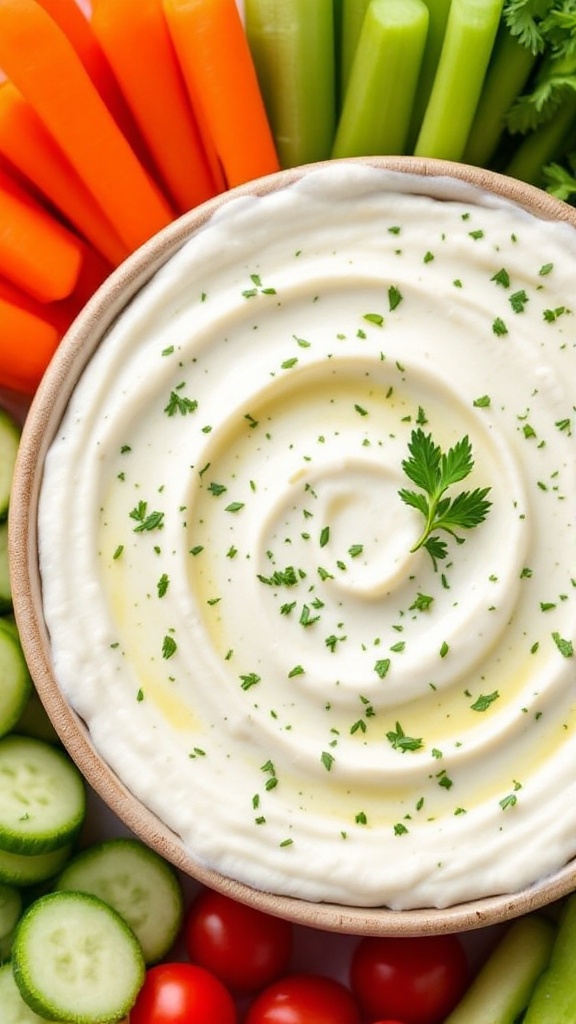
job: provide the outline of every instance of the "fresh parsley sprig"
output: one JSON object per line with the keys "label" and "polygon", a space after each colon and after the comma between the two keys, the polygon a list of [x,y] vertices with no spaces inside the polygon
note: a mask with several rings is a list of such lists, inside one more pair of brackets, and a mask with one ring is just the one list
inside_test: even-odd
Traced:
{"label": "fresh parsley sprig", "polygon": [[460,544],[465,541],[456,531],[475,527],[485,520],[492,503],[486,499],[491,487],[477,488],[471,491],[461,491],[453,497],[446,496],[446,491],[453,485],[469,476],[474,465],[470,440],[466,435],[445,453],[434,442],[431,435],[419,428],[412,431],[409,445],[410,457],[402,461],[402,468],[407,476],[421,491],[400,488],[399,495],[403,502],[419,511],[424,516],[425,522],[421,535],[410,551],[414,552],[423,547],[428,551],[436,570],[437,562],[446,558],[448,549],[447,542],[437,536],[435,531],[446,531]]}

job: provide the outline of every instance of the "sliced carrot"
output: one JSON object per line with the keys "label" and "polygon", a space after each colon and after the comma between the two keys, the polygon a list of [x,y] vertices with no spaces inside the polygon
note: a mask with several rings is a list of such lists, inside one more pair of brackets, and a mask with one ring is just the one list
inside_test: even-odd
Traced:
{"label": "sliced carrot", "polygon": [[65,298],[72,293],[78,281],[83,257],[81,242],[7,175],[0,171],[0,272],[10,281],[41,302],[50,302]]}
{"label": "sliced carrot", "polygon": [[0,386],[29,395],[34,393],[59,343],[60,333],[53,324],[27,310],[0,297]]}
{"label": "sliced carrot", "polygon": [[68,158],[115,228],[122,241],[132,251],[171,221],[174,211],[155,185],[121,132],[65,34],[36,0],[0,0],[0,66],[34,108],[44,124]]}
{"label": "sliced carrot", "polygon": [[[68,38],[97,89],[117,123],[141,157],[141,141],[133,119],[119,84],[98,39],[95,34],[88,19],[81,9],[76,0],[38,0],[42,7],[59,26]],[[117,0],[117,6],[121,7],[123,0]]]}
{"label": "sliced carrot", "polygon": [[162,0],[169,28],[194,109],[201,113],[202,120],[211,135],[228,187],[277,171],[279,164],[256,73],[239,12],[234,0]]}
{"label": "sliced carrot", "polygon": [[184,212],[214,195],[217,191],[174,52],[160,0],[94,0],[91,22],[92,27],[114,71],[157,168],[159,177],[180,212]]}
{"label": "sliced carrot", "polygon": [[112,266],[116,266],[129,255],[129,248],[122,243],[92,196],[42,123],[32,107],[10,81],[0,84],[0,154],[62,213],[66,220],[104,256]]}

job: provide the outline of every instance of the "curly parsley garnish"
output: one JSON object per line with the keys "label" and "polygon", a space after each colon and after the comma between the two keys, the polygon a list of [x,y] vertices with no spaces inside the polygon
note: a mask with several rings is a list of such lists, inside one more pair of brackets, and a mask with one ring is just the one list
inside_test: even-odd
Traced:
{"label": "curly parsley garnish", "polygon": [[472,529],[485,520],[492,503],[485,499],[491,488],[477,488],[472,491],[462,491],[453,497],[446,497],[446,490],[469,475],[474,467],[471,444],[468,437],[464,437],[445,453],[433,441],[431,436],[419,428],[412,431],[409,444],[410,458],[402,461],[402,467],[408,478],[420,488],[422,493],[402,488],[398,494],[404,502],[424,515],[425,524],[420,537],[412,548],[412,553],[424,546],[431,557],[436,570],[438,561],[447,558],[447,543],[436,536],[435,531],[443,530],[455,538],[458,544],[465,540],[456,533],[456,529]]}

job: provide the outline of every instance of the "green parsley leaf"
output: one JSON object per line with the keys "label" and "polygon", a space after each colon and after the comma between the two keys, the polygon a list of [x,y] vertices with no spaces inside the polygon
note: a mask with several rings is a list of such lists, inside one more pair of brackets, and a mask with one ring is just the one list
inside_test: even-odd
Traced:
{"label": "green parsley leaf", "polygon": [[186,415],[196,410],[198,406],[197,400],[191,399],[185,396],[179,395],[177,391],[171,391],[168,402],[163,411],[170,417],[177,414]]}
{"label": "green parsley leaf", "polygon": [[166,635],[163,640],[162,647],[162,657],[167,660],[172,657],[175,653],[177,649],[177,645],[175,640],[171,635]]}
{"label": "green parsley leaf", "polygon": [[571,640],[562,638],[558,632],[552,633],[552,638],[562,656],[568,658],[573,657],[574,652],[573,643]]}
{"label": "green parsley leaf", "polygon": [[391,730],[386,733],[387,738],[394,749],[399,750],[403,753],[407,751],[415,751],[422,748],[423,744],[422,738],[411,737],[406,735],[399,722],[396,722],[395,730]]}
{"label": "green parsley leaf", "polygon": [[434,443],[431,434],[426,434],[419,428],[412,431],[409,444],[410,458],[402,461],[402,468],[408,478],[422,490],[424,494],[403,488],[398,493],[403,502],[423,514],[425,525],[419,538],[411,550],[416,551],[423,546],[428,551],[436,569],[438,561],[444,559],[447,553],[447,544],[432,534],[437,530],[442,530],[453,536],[461,544],[463,539],[455,532],[459,529],[472,529],[485,520],[491,505],[487,498],[490,488],[477,488],[472,491],[462,491],[453,497],[446,497],[445,493],[451,486],[467,477],[473,469],[472,449],[468,436],[464,437],[445,453]]}
{"label": "green parsley leaf", "polygon": [[499,691],[496,690],[491,693],[486,695],[482,694],[478,697],[474,703],[470,705],[471,709],[478,712],[485,712],[490,706],[495,701],[500,697]]}

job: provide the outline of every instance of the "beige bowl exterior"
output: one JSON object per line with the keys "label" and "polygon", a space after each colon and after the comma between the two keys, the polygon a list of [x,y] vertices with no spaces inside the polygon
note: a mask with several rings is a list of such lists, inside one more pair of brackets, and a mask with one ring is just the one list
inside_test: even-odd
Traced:
{"label": "beige bowl exterior", "polygon": [[[215,210],[240,194],[265,194],[279,189],[305,175],[310,168],[302,167],[269,176],[219,196],[177,220],[143,246],[112,274],[82,311],[63,340],[37,392],[25,422],[14,479],[9,518],[10,554],[14,609],[26,658],[40,697],[62,741],[90,785],[114,813],[135,834],[193,879],[240,901],[296,923],[328,931],[364,935],[416,935],[471,930],[515,918],[550,903],[576,889],[576,861],[572,861],[555,874],[520,892],[475,900],[442,909],[429,908],[395,911],[385,908],[358,908],[333,904],[319,904],[258,891],[198,865],[177,836],[133,796],[95,750],[87,727],[65,700],[52,670],[50,643],[43,614],[36,531],[38,499],[45,454],[57,430],[75,384],[106,331],[124,306],[155,272]],[[514,202],[543,219],[565,221],[576,227],[576,210],[534,187],[488,171],[451,162],[409,157],[369,157],[362,161],[388,170],[428,177],[452,177]]]}

